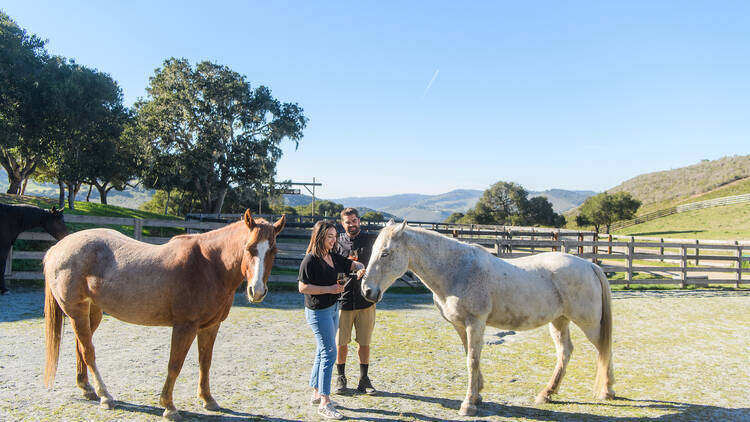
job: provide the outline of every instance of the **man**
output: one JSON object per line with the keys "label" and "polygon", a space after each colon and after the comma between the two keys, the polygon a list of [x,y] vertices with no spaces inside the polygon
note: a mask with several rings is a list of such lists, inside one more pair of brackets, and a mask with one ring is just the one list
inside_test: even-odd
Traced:
{"label": "man", "polygon": [[[336,363],[337,377],[334,392],[338,394],[344,394],[347,389],[347,382],[345,374],[345,366],[348,350],[348,345],[351,340],[352,327],[355,331],[355,340],[358,345],[358,355],[360,366],[360,377],[357,390],[367,394],[375,394],[376,392],[368,376],[370,349],[370,342],[375,322],[375,304],[366,300],[361,291],[361,284],[355,279],[347,284],[340,301],[339,325],[336,337],[337,351],[337,359]],[[376,235],[361,232],[358,211],[353,208],[346,208],[340,213],[341,223],[345,231],[339,234],[336,247],[336,252],[351,259],[357,260],[366,266],[369,261]]]}

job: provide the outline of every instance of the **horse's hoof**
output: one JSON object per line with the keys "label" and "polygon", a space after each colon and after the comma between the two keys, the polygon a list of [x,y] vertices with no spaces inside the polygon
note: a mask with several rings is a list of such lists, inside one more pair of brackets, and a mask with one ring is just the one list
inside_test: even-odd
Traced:
{"label": "horse's hoof", "polygon": [[104,396],[106,397],[101,397],[100,402],[100,406],[103,410],[104,409],[110,410],[114,408],[114,401],[112,397],[110,397]]}
{"label": "horse's hoof", "polygon": [[177,410],[175,409],[169,410],[171,409],[165,409],[163,416],[164,419],[174,421],[181,420],[181,416]]}
{"label": "horse's hoof", "polygon": [[546,393],[547,392],[542,392],[536,397],[535,402],[537,404],[542,404],[549,403],[551,399],[550,394]]}
{"label": "horse's hoof", "polygon": [[598,396],[597,399],[602,400],[611,400],[615,398],[615,392],[612,390],[608,391],[601,392]]}
{"label": "horse's hoof", "polygon": [[213,399],[204,402],[203,407],[208,410],[213,411],[219,410],[221,408],[220,407],[217,402]]}
{"label": "horse's hoof", "polygon": [[473,416],[477,414],[477,406],[473,405],[462,403],[459,413],[462,416]]}
{"label": "horse's hoof", "polygon": [[84,391],[83,396],[88,400],[93,400],[97,401],[99,400],[99,396],[93,390],[91,391]]}

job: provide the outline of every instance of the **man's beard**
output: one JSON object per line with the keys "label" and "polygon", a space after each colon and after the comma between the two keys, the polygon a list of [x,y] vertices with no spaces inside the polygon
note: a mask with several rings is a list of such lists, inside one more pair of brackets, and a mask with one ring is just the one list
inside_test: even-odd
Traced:
{"label": "man's beard", "polygon": [[348,227],[346,230],[348,235],[351,236],[356,236],[360,232],[360,228],[358,227]]}

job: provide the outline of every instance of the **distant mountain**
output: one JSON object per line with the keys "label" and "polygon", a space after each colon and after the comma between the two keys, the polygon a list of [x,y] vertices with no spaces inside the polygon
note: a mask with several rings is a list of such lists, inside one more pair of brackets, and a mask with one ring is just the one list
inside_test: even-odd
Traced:
{"label": "distant mountain", "polygon": [[[442,222],[450,215],[455,212],[465,212],[474,207],[476,203],[483,194],[482,190],[460,189],[437,195],[408,194],[374,197],[351,197],[328,199],[345,206],[358,208],[363,214],[365,209],[372,209],[412,221]],[[544,196],[552,203],[554,210],[558,213],[581,204],[588,197],[596,193],[592,191],[570,191],[558,189],[551,189],[541,192],[530,192],[529,197]],[[285,195],[285,202],[291,206],[310,204],[311,197],[307,195]]]}
{"label": "distant mountain", "polygon": [[554,211],[558,213],[564,213],[564,212],[580,205],[589,197],[597,194],[599,192],[591,191],[573,191],[558,189],[551,189],[540,192],[530,192],[528,197],[531,198],[538,196],[544,196],[552,205]]}

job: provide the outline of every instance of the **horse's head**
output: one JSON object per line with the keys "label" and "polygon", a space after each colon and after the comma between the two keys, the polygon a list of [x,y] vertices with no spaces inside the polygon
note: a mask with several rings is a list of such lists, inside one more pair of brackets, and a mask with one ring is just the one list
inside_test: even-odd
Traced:
{"label": "horse's head", "polygon": [[64,209],[57,210],[54,206],[52,209],[46,212],[41,224],[44,229],[52,236],[59,240],[69,234],[63,218]]}
{"label": "horse's head", "polygon": [[267,284],[277,250],[276,245],[276,237],[281,231],[285,224],[285,216],[280,217],[278,221],[271,225],[262,219],[254,220],[249,209],[244,213],[244,221],[249,230],[249,235],[244,250],[241,265],[242,272],[247,282],[247,295],[250,302],[261,302],[267,294]]}
{"label": "horse's head", "polygon": [[372,254],[361,286],[364,297],[371,302],[378,302],[387,288],[391,286],[397,278],[404,274],[408,268],[409,258],[405,242],[406,221],[395,225],[392,219],[379,234],[373,246]]}

